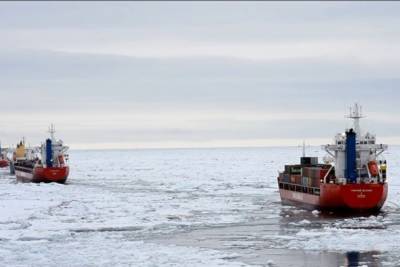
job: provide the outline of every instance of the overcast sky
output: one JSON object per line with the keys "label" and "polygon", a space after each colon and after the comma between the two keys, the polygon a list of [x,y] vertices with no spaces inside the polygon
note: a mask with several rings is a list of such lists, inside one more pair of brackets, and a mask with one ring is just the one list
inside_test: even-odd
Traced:
{"label": "overcast sky", "polygon": [[361,122],[362,128],[377,134],[378,141],[400,145],[400,2],[301,2],[251,2],[148,2],[32,2],[0,2],[0,89],[1,95],[0,138],[3,144],[14,144],[24,135],[30,144],[37,144],[45,138],[48,125],[54,122],[61,138],[73,148],[117,148],[298,145],[304,140],[313,145],[330,142],[334,134],[351,125],[344,117],[348,107],[357,100],[368,117]]}

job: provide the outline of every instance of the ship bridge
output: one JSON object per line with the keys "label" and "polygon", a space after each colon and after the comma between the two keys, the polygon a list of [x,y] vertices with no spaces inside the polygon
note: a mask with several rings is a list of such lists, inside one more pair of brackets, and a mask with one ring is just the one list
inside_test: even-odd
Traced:
{"label": "ship bridge", "polygon": [[[368,132],[363,134],[360,127],[360,119],[364,117],[362,113],[362,107],[356,103],[351,109],[347,118],[353,119],[353,130],[356,135],[356,160],[357,176],[358,178],[365,177],[370,177],[367,166],[370,161],[374,161],[389,147],[384,144],[376,144],[376,136]],[[346,163],[346,133],[339,133],[335,136],[333,144],[324,145],[323,148],[328,154],[334,158],[336,178],[349,178],[345,177]],[[349,128],[346,132],[350,130]]]}

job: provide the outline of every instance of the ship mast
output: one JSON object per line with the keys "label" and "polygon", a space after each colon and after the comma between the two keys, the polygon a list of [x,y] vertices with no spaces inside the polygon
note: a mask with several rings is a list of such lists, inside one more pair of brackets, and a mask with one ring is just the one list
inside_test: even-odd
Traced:
{"label": "ship mast", "polygon": [[364,117],[362,114],[362,107],[356,103],[355,103],[352,109],[350,106],[350,111],[348,116],[346,117],[352,119],[353,119],[354,130],[356,134],[357,137],[361,136],[361,132],[359,120]]}
{"label": "ship mast", "polygon": [[55,127],[53,123],[52,123],[49,128],[49,134],[50,132],[52,142],[55,142],[55,134],[56,130],[55,132]]}

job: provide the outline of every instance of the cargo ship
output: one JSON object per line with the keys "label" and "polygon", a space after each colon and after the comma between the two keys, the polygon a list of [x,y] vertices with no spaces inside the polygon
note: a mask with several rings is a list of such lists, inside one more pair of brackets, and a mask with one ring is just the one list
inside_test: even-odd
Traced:
{"label": "cargo ship", "polygon": [[380,210],[387,198],[388,188],[386,173],[387,169],[386,160],[382,159],[382,154],[389,146],[376,143],[376,136],[370,133],[361,131],[359,121],[363,118],[361,106],[356,104],[350,110],[348,118],[353,119],[353,128],[348,129],[343,133],[337,134],[334,139],[334,143],[321,146],[329,154],[324,157],[324,163],[319,163],[317,157],[305,157],[305,147],[299,164],[285,165],[285,170],[279,173],[278,180],[279,190],[282,203],[310,209],[359,212],[376,212]]}
{"label": "cargo ship", "polygon": [[68,155],[66,153],[68,147],[63,145],[62,140],[56,140],[54,134],[55,134],[55,130],[52,124],[49,130],[51,135],[40,147],[34,148],[26,148],[24,140],[19,143],[14,154],[14,160],[13,165],[16,177],[18,181],[27,182],[51,182],[64,183],[68,177],[69,173],[69,167],[67,164]]}

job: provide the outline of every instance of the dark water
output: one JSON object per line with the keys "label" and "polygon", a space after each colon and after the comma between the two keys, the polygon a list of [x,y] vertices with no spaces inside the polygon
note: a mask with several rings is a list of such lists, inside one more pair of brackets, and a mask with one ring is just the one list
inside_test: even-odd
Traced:
{"label": "dark water", "polygon": [[[172,235],[154,240],[154,242],[159,242],[169,244],[175,244],[183,246],[196,246],[220,250],[231,253],[235,255],[232,259],[251,265],[272,266],[305,266],[303,267],[319,266],[397,266],[400,258],[395,255],[391,255],[391,252],[371,251],[358,252],[356,246],[354,250],[344,251],[323,251],[315,249],[310,250],[298,249],[286,249],[285,239],[279,238],[279,240],[273,239],[277,235],[290,237],[295,235],[299,228],[303,229],[305,226],[297,226],[290,223],[306,220],[311,221],[306,229],[321,229],[328,224],[344,218],[341,216],[337,217],[331,214],[317,218],[311,216],[306,212],[293,215],[289,209],[281,213],[282,218],[278,219],[271,219],[259,220],[255,222],[240,224],[222,225],[211,227],[203,227]],[[369,229],[372,233],[374,228],[381,229],[382,226],[372,226],[364,226],[364,229]],[[379,242],[379,236],[376,236],[376,242]],[[291,218],[284,218],[290,213]]]}

